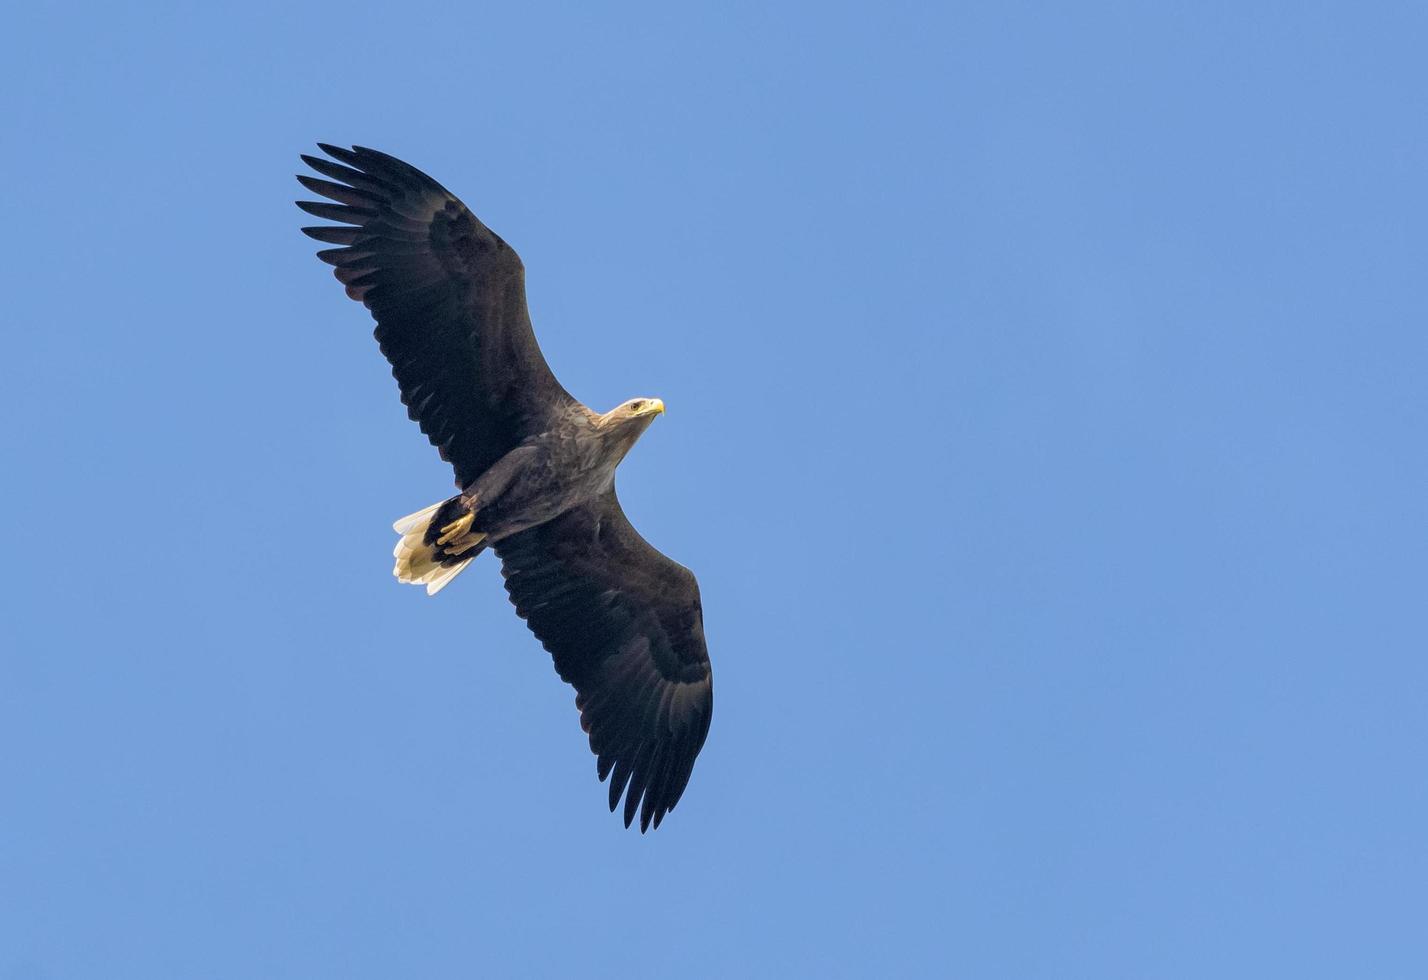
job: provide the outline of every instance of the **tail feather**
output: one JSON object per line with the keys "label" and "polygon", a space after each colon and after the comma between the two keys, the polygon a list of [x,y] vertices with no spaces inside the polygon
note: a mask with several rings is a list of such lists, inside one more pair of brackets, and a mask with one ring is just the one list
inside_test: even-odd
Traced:
{"label": "tail feather", "polygon": [[[485,533],[470,531],[471,515],[462,508],[458,496],[430,506],[396,521],[392,527],[401,536],[393,552],[395,558],[394,575],[403,583],[426,585],[427,595],[434,595],[447,585],[484,549]],[[437,528],[432,525],[458,513],[463,515]]]}
{"label": "tail feather", "polygon": [[406,535],[420,524],[423,533],[434,514],[444,505],[445,501],[428,506],[417,512],[398,519],[393,525],[393,530],[400,534]]}

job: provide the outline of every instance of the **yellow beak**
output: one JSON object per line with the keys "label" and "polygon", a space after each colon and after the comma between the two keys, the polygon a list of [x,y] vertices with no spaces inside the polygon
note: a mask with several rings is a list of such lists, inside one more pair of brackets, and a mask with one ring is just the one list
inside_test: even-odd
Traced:
{"label": "yellow beak", "polygon": [[657,398],[651,400],[644,410],[646,414],[665,414],[665,405],[662,400]]}

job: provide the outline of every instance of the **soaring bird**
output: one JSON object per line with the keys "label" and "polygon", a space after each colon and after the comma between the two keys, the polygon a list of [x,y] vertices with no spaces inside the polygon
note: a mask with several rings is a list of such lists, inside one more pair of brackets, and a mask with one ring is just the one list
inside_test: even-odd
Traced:
{"label": "soaring bird", "polygon": [[487,548],[500,558],[506,591],[518,613],[550,654],[560,677],[575,688],[577,708],[613,813],[623,794],[625,827],[639,814],[641,831],[656,827],[681,798],[710,727],[713,684],[695,575],[644,541],[623,513],[614,488],[615,469],[664,406],[659,398],[634,397],[602,415],[578,401],[556,380],[537,343],[527,310],[523,264],[514,250],[439,183],[410,165],[376,150],[317,144],[330,159],[302,154],[302,160],[325,179],[299,174],[303,187],[336,203],[297,201],[306,213],[341,224],[302,228],[308,236],[335,247],[318,251],[352,299],[361,302],[376,320],[375,337],[393,372],[408,413],[454,470],[457,494],[396,521],[395,576],[435,595]]}

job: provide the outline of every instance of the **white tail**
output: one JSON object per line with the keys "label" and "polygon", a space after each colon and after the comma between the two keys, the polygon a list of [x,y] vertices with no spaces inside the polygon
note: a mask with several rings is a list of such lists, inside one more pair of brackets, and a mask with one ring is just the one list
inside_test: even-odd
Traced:
{"label": "white tail", "polygon": [[[485,535],[460,534],[450,536],[459,539],[451,541],[449,546],[440,549],[426,543],[425,538],[432,519],[447,501],[443,501],[400,519],[392,527],[401,536],[393,552],[396,560],[393,573],[402,583],[426,585],[427,595],[434,595],[443,588],[473,560],[475,553],[455,563],[444,564],[453,557],[478,545]],[[469,516],[462,531],[469,529]],[[444,539],[438,544],[448,544]]]}

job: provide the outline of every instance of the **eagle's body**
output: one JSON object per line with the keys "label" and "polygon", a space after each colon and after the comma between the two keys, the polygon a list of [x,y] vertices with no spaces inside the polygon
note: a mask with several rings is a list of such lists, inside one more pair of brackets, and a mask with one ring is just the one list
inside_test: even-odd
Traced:
{"label": "eagle's body", "polygon": [[303,229],[310,236],[341,247],[320,252],[352,298],[364,302],[377,321],[376,336],[392,367],[409,412],[455,470],[459,493],[397,522],[396,576],[436,593],[488,547],[499,555],[510,599],[554,658],[557,672],[577,689],[576,701],[614,811],[623,793],[625,824],[639,811],[642,830],[658,823],[679,800],[706,736],[712,711],[712,684],[697,585],[691,573],[644,542],[625,517],[614,492],[615,468],[664,406],[659,399],[637,398],[601,415],[578,402],[554,379],[540,352],[526,311],[523,268],[517,255],[450,193],[417,169],[377,151],[321,146],[333,161],[303,156],[315,170],[341,183],[300,176],[302,184],[340,204],[298,202],[309,213],[347,224]]}
{"label": "eagle's body", "polygon": [[546,522],[574,506],[584,504],[613,489],[616,467],[663,406],[658,399],[635,400],[653,408],[640,414],[616,411],[608,421],[581,406],[573,406],[553,423],[550,429],[531,438],[499,460],[461,495],[476,512],[474,530],[487,533],[492,543],[532,526]]}
{"label": "eagle's body", "polygon": [[616,467],[656,415],[665,410],[661,399],[633,399],[602,416],[573,401],[549,421],[549,429],[534,434],[494,463],[458,495],[397,522],[395,529],[404,535],[394,552],[397,562],[394,573],[400,581],[426,585],[429,594],[436,594],[481,551],[511,536],[554,519],[574,507],[592,504],[613,488]]}

